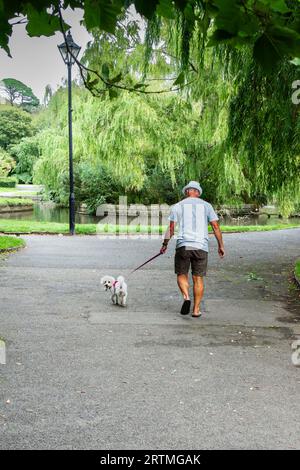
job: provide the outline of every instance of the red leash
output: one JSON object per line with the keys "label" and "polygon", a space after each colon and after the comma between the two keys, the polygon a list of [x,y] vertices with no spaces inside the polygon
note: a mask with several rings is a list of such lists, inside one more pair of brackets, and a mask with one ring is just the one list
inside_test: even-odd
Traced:
{"label": "red leash", "polygon": [[129,273],[131,274],[136,271],[140,269],[142,267],[147,264],[151,261],[158,257],[159,256],[163,254],[164,253],[159,253],[149,259],[145,262],[136,268],[132,271]]}

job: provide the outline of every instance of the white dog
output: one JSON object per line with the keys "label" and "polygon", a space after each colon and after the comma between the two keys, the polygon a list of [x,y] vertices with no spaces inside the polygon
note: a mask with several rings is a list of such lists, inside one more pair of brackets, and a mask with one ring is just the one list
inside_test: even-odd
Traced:
{"label": "white dog", "polygon": [[116,280],[114,277],[107,275],[102,277],[101,282],[101,284],[105,286],[104,287],[106,291],[110,291],[111,295],[111,299],[113,303],[114,304],[122,306],[125,306],[126,304],[128,292],[126,283],[123,276],[119,276]]}

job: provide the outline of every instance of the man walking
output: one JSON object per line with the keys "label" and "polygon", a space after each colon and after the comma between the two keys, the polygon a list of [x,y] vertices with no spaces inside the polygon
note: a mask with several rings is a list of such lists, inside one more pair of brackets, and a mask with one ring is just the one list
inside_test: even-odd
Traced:
{"label": "man walking", "polygon": [[208,222],[212,227],[218,243],[218,252],[220,257],[223,258],[225,254],[222,236],[218,221],[218,217],[213,208],[209,203],[200,198],[202,191],[199,183],[195,181],[191,181],[181,190],[186,198],[173,206],[169,218],[170,224],[165,236],[160,252],[165,254],[168,244],[174,233],[176,222],[178,225],[178,233],[176,245],[175,260],[175,272],[177,275],[177,282],[184,299],[180,314],[184,315],[189,314],[191,303],[189,295],[189,269],[191,264],[192,272],[194,301],[192,317],[201,317],[200,305],[204,292],[203,278],[206,274],[208,255]]}

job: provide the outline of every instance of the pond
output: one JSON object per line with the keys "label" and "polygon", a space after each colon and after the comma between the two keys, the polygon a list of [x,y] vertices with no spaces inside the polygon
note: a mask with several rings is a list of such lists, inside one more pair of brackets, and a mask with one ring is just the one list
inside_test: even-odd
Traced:
{"label": "pond", "polygon": [[[32,211],[8,213],[0,214],[0,218],[7,219],[28,220],[44,222],[51,222],[68,223],[69,219],[69,212],[67,208],[58,207],[52,204],[46,203],[35,203]],[[300,217],[294,217],[287,219],[280,218],[276,216],[269,217],[263,213],[262,215],[252,215],[241,217],[231,217],[225,216],[220,219],[222,225],[236,226],[237,225],[270,225],[286,223],[291,224],[300,224]],[[82,224],[95,223],[99,222],[102,218],[91,215],[76,213],[76,224]],[[135,217],[128,217],[130,223]]]}

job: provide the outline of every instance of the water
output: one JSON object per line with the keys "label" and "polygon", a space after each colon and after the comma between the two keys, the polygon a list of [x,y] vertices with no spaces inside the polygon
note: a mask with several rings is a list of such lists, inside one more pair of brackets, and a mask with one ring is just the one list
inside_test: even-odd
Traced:
{"label": "water", "polygon": [[[46,222],[69,223],[69,212],[68,208],[63,208],[50,204],[35,203],[32,211],[18,212],[6,213],[0,214],[0,219],[28,220],[33,221]],[[75,222],[81,224],[96,223],[100,220],[97,217],[83,214],[76,213]]]}
{"label": "water", "polygon": [[[7,219],[24,220],[28,220],[44,222],[50,222],[69,223],[69,213],[68,208],[55,207],[55,205],[47,203],[36,203],[32,211],[9,213],[0,214],[0,218]],[[260,215],[252,215],[244,217],[239,217],[233,218],[226,216],[221,218],[220,221],[222,225],[236,226],[241,225],[262,225],[287,224],[300,224],[300,217],[294,217],[287,219],[280,218],[273,216],[269,217],[264,214]],[[94,224],[100,221],[103,218],[90,215],[76,213],[76,218],[75,220],[77,224],[87,224],[91,223]],[[133,221],[135,217],[129,217],[129,222]]]}

